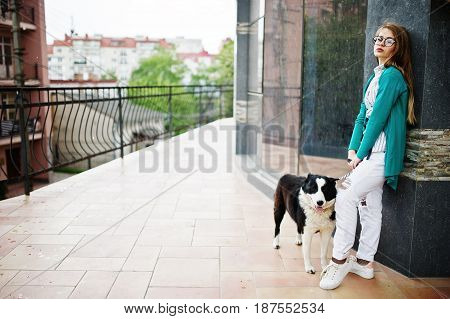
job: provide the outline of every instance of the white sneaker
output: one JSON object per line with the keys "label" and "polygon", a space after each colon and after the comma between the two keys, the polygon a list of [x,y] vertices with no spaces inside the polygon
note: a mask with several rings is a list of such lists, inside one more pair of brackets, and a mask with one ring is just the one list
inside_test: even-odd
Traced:
{"label": "white sneaker", "polygon": [[329,265],[325,267],[320,276],[320,285],[319,283],[320,288],[328,290],[337,288],[342,282],[350,270],[351,265],[348,258],[344,264],[338,264],[332,261],[330,261]]}
{"label": "white sneaker", "polygon": [[359,264],[356,257],[354,256],[350,256],[349,258],[351,267],[350,268],[350,272],[356,274],[365,279],[373,279],[374,277],[374,269],[370,266],[370,262],[369,264],[364,266]]}

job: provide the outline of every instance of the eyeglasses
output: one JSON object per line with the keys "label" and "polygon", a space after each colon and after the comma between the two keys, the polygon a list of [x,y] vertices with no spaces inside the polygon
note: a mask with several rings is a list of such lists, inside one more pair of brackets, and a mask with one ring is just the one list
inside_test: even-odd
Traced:
{"label": "eyeglasses", "polygon": [[373,43],[376,44],[381,44],[384,40],[384,44],[386,47],[390,47],[396,42],[393,38],[389,37],[385,38],[382,36],[375,36],[373,39]]}

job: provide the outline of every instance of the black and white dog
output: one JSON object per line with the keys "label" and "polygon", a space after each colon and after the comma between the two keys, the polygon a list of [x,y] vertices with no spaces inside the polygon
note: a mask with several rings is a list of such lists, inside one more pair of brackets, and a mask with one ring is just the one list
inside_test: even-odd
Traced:
{"label": "black and white dog", "polygon": [[303,245],[303,252],[305,271],[314,275],[315,270],[311,263],[311,243],[313,235],[317,232],[320,232],[321,240],[321,263],[322,269],[328,265],[327,255],[327,251],[330,239],[335,226],[335,215],[334,206],[337,194],[336,185],[337,179],[324,176],[309,174],[306,178],[288,174],[282,177],[279,181],[275,192],[274,201],[275,237],[273,243],[274,249],[279,249],[279,243],[280,225],[282,221],[286,210],[292,218],[297,224],[297,235],[295,243],[298,245]]}

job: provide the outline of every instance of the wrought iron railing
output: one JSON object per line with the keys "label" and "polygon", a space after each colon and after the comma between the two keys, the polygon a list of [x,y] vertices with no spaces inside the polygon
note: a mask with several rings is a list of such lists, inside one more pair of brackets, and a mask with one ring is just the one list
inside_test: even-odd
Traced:
{"label": "wrought iron railing", "polygon": [[133,151],[133,146],[151,143],[154,139],[169,137],[226,116],[230,116],[233,86],[156,86],[134,87],[69,87],[47,88],[0,88],[1,105],[0,120],[0,183],[9,183],[24,181],[25,193],[31,191],[31,179],[37,177],[45,177],[46,173],[57,168],[82,161],[88,161],[101,155],[108,154],[109,158],[123,157],[125,152]]}

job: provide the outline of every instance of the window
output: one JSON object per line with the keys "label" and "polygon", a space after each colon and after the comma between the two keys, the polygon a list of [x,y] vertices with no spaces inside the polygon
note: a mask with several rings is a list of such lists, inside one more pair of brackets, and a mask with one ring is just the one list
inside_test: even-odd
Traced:
{"label": "window", "polygon": [[0,78],[5,79],[9,79],[13,77],[12,62],[12,48],[11,39],[10,37],[6,37],[0,36]]}
{"label": "window", "polygon": [[127,53],[125,51],[121,51],[120,54],[120,59],[119,63],[122,64],[127,64]]}
{"label": "window", "polygon": [[12,55],[11,42],[11,38],[7,37],[0,37],[0,64],[3,65],[11,65],[12,63]]}
{"label": "window", "polygon": [[[15,94],[13,93],[2,93],[0,97],[1,99],[1,104],[4,105],[11,105],[15,103]],[[6,109],[5,112],[2,113],[2,117],[0,120],[14,120],[16,115],[15,109]]]}
{"label": "window", "polygon": [[74,64],[85,64],[87,63],[86,58],[87,57],[81,56],[78,54],[74,57]]}

